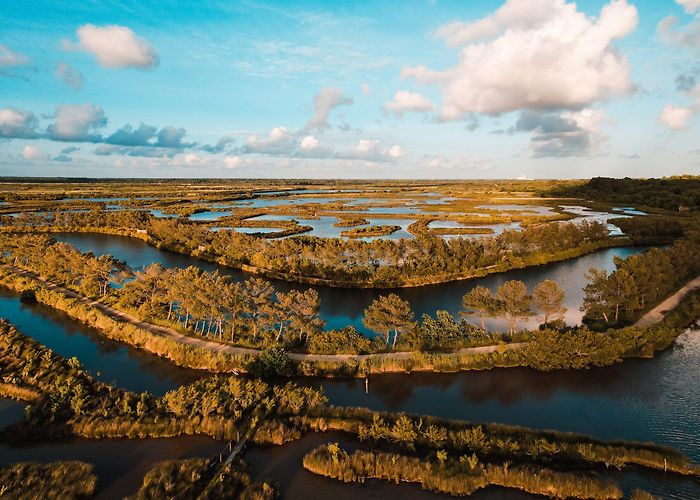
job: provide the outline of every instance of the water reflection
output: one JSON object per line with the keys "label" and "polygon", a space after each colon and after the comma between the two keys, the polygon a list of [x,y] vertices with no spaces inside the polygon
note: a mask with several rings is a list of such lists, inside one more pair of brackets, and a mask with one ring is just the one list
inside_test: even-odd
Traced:
{"label": "water reflection", "polygon": [[673,347],[651,360],[633,359],[612,367],[575,371],[539,372],[523,368],[444,374],[381,375],[369,378],[369,394],[365,394],[364,380],[319,380],[302,382],[324,389],[332,404],[346,406],[363,406],[378,410],[401,411],[481,422],[496,422],[545,429],[553,429],[589,434],[605,439],[649,440],[675,447],[685,452],[696,462],[700,462],[700,436],[698,432],[700,407],[700,331],[694,330],[682,335]]}
{"label": "water reflection", "polygon": [[159,395],[203,376],[204,372],[180,368],[166,360],[138,349],[108,339],[98,330],[87,326],[54,309],[38,304],[22,304],[17,295],[0,286],[0,317],[7,319],[23,333],[43,344],[64,357],[76,356],[85,368],[98,379],[107,383],[113,383],[120,387],[138,392],[147,391]]}
{"label": "water reflection", "polygon": [[[584,296],[583,289],[587,281],[585,276],[589,269],[593,267],[610,271],[614,269],[614,256],[624,258],[641,252],[649,247],[623,247],[606,249],[571,260],[473,279],[434,285],[392,290],[348,289],[325,287],[311,287],[317,290],[321,299],[321,316],[326,322],[326,329],[337,329],[352,325],[360,332],[369,333],[362,323],[363,311],[380,295],[395,293],[409,302],[418,317],[424,314],[434,314],[437,309],[443,309],[456,316],[462,308],[462,296],[477,285],[485,286],[493,291],[507,280],[516,279],[524,281],[530,289],[544,279],[556,280],[565,291],[564,306],[568,310],[564,318],[570,325],[579,323],[582,315],[579,309]],[[157,249],[138,239],[110,235],[75,233],[56,233],[56,238],[74,245],[83,252],[91,251],[97,255],[110,254],[119,259],[125,260],[132,268],[139,270],[155,261],[166,267],[185,267],[192,265],[207,271],[217,270],[237,281],[246,279],[251,276],[242,272],[183,255]],[[292,289],[307,289],[309,285],[301,285],[272,279],[277,289],[283,292]],[[490,320],[487,326],[492,329],[503,330],[506,324],[501,320]],[[531,327],[537,323],[537,317],[524,322],[520,326]]]}

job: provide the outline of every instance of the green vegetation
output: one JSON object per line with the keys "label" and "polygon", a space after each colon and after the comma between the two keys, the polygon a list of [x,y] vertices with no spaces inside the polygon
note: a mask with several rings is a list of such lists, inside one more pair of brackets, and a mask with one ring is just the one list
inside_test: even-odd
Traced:
{"label": "green vegetation", "polygon": [[194,458],[160,463],[147,473],[139,490],[130,500],[153,500],[165,498],[176,500],[205,500],[210,499],[233,498],[264,500],[272,500],[278,496],[275,487],[267,483],[251,483],[245,462],[237,460],[230,464],[220,464],[216,459]]}
{"label": "green vegetation", "polygon": [[302,421],[312,429],[340,431],[372,443],[374,448],[400,449],[405,452],[427,454],[442,451],[453,457],[477,455],[480,462],[497,463],[507,461],[519,464],[533,464],[562,469],[577,469],[602,470],[611,467],[621,470],[632,465],[659,470],[665,470],[688,476],[698,476],[700,469],[678,451],[649,443],[623,442],[607,442],[576,434],[551,431],[542,431],[500,424],[473,424],[468,422],[425,416],[375,412],[360,408],[347,408],[331,407],[321,414],[304,417]]}
{"label": "green vegetation", "polygon": [[412,239],[392,240],[379,238],[371,240],[303,237],[280,239],[266,239],[231,231],[212,231],[195,222],[184,219],[169,219],[155,218],[141,212],[62,212],[59,217],[26,215],[9,221],[5,231],[57,231],[100,232],[138,237],[157,247],[216,262],[220,264],[286,280],[333,286],[387,288],[445,282],[572,258],[611,246],[629,244],[630,240],[624,238],[610,239],[605,224],[595,222],[546,224],[528,226],[521,231],[507,230],[497,236],[473,239],[455,238],[447,240],[427,235]]}
{"label": "green vegetation", "polygon": [[479,463],[477,459],[464,455],[458,458],[449,457],[445,452],[437,452],[437,460],[394,453],[371,452],[358,450],[351,454],[339,448],[337,444],[332,443],[314,450],[304,457],[303,466],[311,472],[348,482],[363,482],[370,477],[390,481],[419,483],[423,489],[458,496],[466,496],[490,485],[521,490],[533,494],[561,498],[622,498],[622,491],[611,482],[587,475],[558,472],[543,467],[527,466],[511,466],[507,463],[496,465]]}
{"label": "green vegetation", "polygon": [[30,462],[13,464],[9,466],[0,468],[0,498],[10,498],[20,500],[34,500],[38,498],[49,499],[77,499],[92,498],[96,489],[97,481],[92,465],[76,461],[61,461],[43,464]]}
{"label": "green vegetation", "polygon": [[359,227],[341,232],[341,236],[351,238],[359,238],[366,237],[383,236],[391,234],[401,229],[401,226],[393,225],[370,225],[372,226]]}
{"label": "green vegetation", "polygon": [[584,321],[600,329],[607,328],[613,325],[623,325],[632,323],[644,312],[676,291],[688,281],[700,274],[700,235],[693,234],[686,239],[680,240],[664,250],[655,249],[623,259],[615,259],[616,270],[611,273],[595,269],[591,269],[582,310],[586,313]]}
{"label": "green vegetation", "polygon": [[66,360],[22,334],[6,322],[0,322],[0,376],[8,383],[33,390],[41,396],[28,409],[25,419],[5,430],[3,434],[6,439],[18,440],[38,436],[78,436],[94,438],[121,437],[160,437],[198,434],[211,436],[218,439],[235,439],[267,417],[284,422],[289,416],[298,416],[325,405],[325,399],[318,391],[289,384],[274,387],[259,380],[249,380],[236,377],[209,377],[171,391],[159,399],[147,393],[137,394],[99,382],[82,369],[77,358]]}
{"label": "green vegetation", "polygon": [[687,212],[700,210],[700,177],[694,176],[684,176],[658,179],[633,179],[629,178],[619,179],[599,177],[594,178],[585,183],[558,187],[546,193],[552,196],[574,197],[615,203],[626,206],[645,207],[656,208],[674,212]]}

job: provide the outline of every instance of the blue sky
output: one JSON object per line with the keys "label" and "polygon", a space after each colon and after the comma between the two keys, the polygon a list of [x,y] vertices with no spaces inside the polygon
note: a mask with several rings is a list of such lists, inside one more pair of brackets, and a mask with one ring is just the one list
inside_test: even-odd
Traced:
{"label": "blue sky", "polygon": [[139,177],[450,178],[533,178],[609,176],[658,176],[700,172],[700,0],[626,0],[568,2],[564,0],[309,2],[179,2],[175,1],[69,2],[39,0],[2,5],[0,24],[0,175]]}

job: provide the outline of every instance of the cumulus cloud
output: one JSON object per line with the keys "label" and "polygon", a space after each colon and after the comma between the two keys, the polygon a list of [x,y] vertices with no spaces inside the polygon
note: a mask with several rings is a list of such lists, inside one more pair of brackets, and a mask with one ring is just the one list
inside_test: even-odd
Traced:
{"label": "cumulus cloud", "polygon": [[25,145],[23,149],[22,155],[25,160],[46,160],[50,158],[50,156],[37,147],[28,145]]}
{"label": "cumulus cloud", "polygon": [[303,150],[308,150],[306,151],[312,150],[319,149],[320,143],[318,139],[312,135],[306,135],[300,142],[299,147]]}
{"label": "cumulus cloud", "polygon": [[310,130],[315,129],[320,130],[324,130],[329,128],[328,118],[332,110],[339,106],[353,104],[353,99],[343,95],[340,89],[333,87],[327,87],[319,91],[315,96],[313,100],[313,106],[314,114],[307,123],[305,129]]}
{"label": "cumulus cloud", "polygon": [[0,44],[0,69],[9,68],[26,65],[30,63],[30,59],[26,56],[20,53],[13,51],[10,47],[6,45]]}
{"label": "cumulus cloud", "polygon": [[514,128],[509,132],[532,132],[531,142],[533,149],[533,156],[540,157],[586,156],[593,153],[602,140],[600,132],[600,127],[606,119],[602,110],[584,109],[580,111],[557,113],[537,111],[523,111],[520,116]]}
{"label": "cumulus cloud", "polygon": [[596,19],[576,10],[576,4],[558,0],[509,0],[491,16],[470,23],[450,23],[436,32],[450,46],[461,47],[458,65],[444,71],[435,71],[424,66],[406,67],[401,71],[404,78],[414,78],[423,83],[441,85],[443,94],[441,120],[459,120],[469,113],[497,114],[524,109],[579,109],[597,101],[632,92],[634,87],[630,80],[630,65],[615,49],[613,43],[635,30],[638,20],[636,8],[625,0],[613,0],[604,6]]}
{"label": "cumulus cloud", "polygon": [[64,48],[70,50],[82,50],[92,53],[97,59],[100,65],[106,68],[131,68],[148,69],[156,66],[159,61],[157,50],[145,39],[137,35],[128,27],[115,25],[97,26],[90,24],[86,24],[77,29],[78,44],[74,44],[64,39]]}
{"label": "cumulus cloud", "polygon": [[192,144],[184,144],[182,140],[186,134],[186,130],[183,127],[165,126],[158,132],[155,147],[172,148],[182,148],[192,146]]}
{"label": "cumulus cloud", "polygon": [[678,131],[684,130],[688,128],[688,123],[695,113],[692,107],[680,107],[671,105],[667,105],[662,110],[659,117],[659,122],[671,130]]}
{"label": "cumulus cloud", "polygon": [[408,91],[404,91],[400,90],[395,93],[393,100],[386,102],[384,108],[386,111],[391,112],[398,116],[402,116],[405,112],[428,112],[433,110],[433,104],[425,97],[421,94]]}
{"label": "cumulus cloud", "polygon": [[0,108],[0,138],[4,138],[8,139],[15,138],[34,138],[38,136],[37,132],[38,122],[36,117],[32,112],[23,110],[13,107]]}
{"label": "cumulus cloud", "polygon": [[65,62],[61,62],[56,66],[55,78],[74,90],[80,90],[83,86],[85,82],[85,79],[81,72],[75,69]]}
{"label": "cumulus cloud", "polygon": [[661,39],[667,43],[700,51],[700,21],[697,17],[686,26],[679,27],[679,19],[674,16],[669,16],[662,20],[657,27],[657,32]]}
{"label": "cumulus cloud", "polygon": [[229,156],[224,158],[224,166],[228,168],[235,168],[240,167],[246,164],[247,160],[239,156]]}
{"label": "cumulus cloud", "polygon": [[147,146],[152,145],[150,142],[156,135],[158,129],[155,127],[141,123],[139,127],[135,129],[130,125],[128,124],[116,131],[104,140],[108,144],[127,146]]}
{"label": "cumulus cloud", "polygon": [[694,12],[700,11],[700,0],[676,0],[679,5],[683,7],[686,13],[691,14],[696,13]]}
{"label": "cumulus cloud", "polygon": [[92,152],[95,154],[101,156],[111,156],[113,155],[152,158],[171,158],[181,152],[181,150],[174,148],[156,147],[151,145],[147,146],[120,146],[108,144],[101,144]]}
{"label": "cumulus cloud", "polygon": [[235,143],[235,138],[228,136],[224,136],[219,139],[215,145],[204,145],[200,146],[201,150],[211,153],[218,153],[223,152]]}
{"label": "cumulus cloud", "polygon": [[406,152],[398,145],[394,145],[390,147],[384,147],[379,140],[369,139],[360,139],[357,143],[352,151],[348,153],[339,153],[336,157],[343,158],[351,158],[377,162],[381,162],[394,161],[404,156]]}
{"label": "cumulus cloud", "polygon": [[97,130],[105,126],[108,121],[102,108],[90,103],[79,105],[66,104],[57,106],[54,118],[54,123],[48,126],[47,132],[50,139],[58,141],[91,142],[97,142],[101,141],[101,137]]}
{"label": "cumulus cloud", "polygon": [[65,148],[56,156],[52,158],[52,161],[63,162],[69,162],[73,160],[71,154],[80,150],[80,148],[71,146],[66,148]]}
{"label": "cumulus cloud", "polygon": [[294,137],[286,127],[275,127],[270,132],[267,137],[261,137],[258,135],[252,135],[248,137],[242,149],[244,153],[253,153],[277,155],[280,154],[291,154],[296,148],[296,142]]}

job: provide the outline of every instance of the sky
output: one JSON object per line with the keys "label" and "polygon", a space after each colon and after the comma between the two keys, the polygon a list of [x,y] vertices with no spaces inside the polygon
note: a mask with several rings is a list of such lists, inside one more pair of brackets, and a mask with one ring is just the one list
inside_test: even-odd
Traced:
{"label": "sky", "polygon": [[0,176],[326,178],[520,178],[657,177],[700,172],[700,0],[522,0],[486,1],[406,0],[275,2],[207,0],[193,2],[166,0],[81,1],[37,0],[4,3],[0,12]]}

